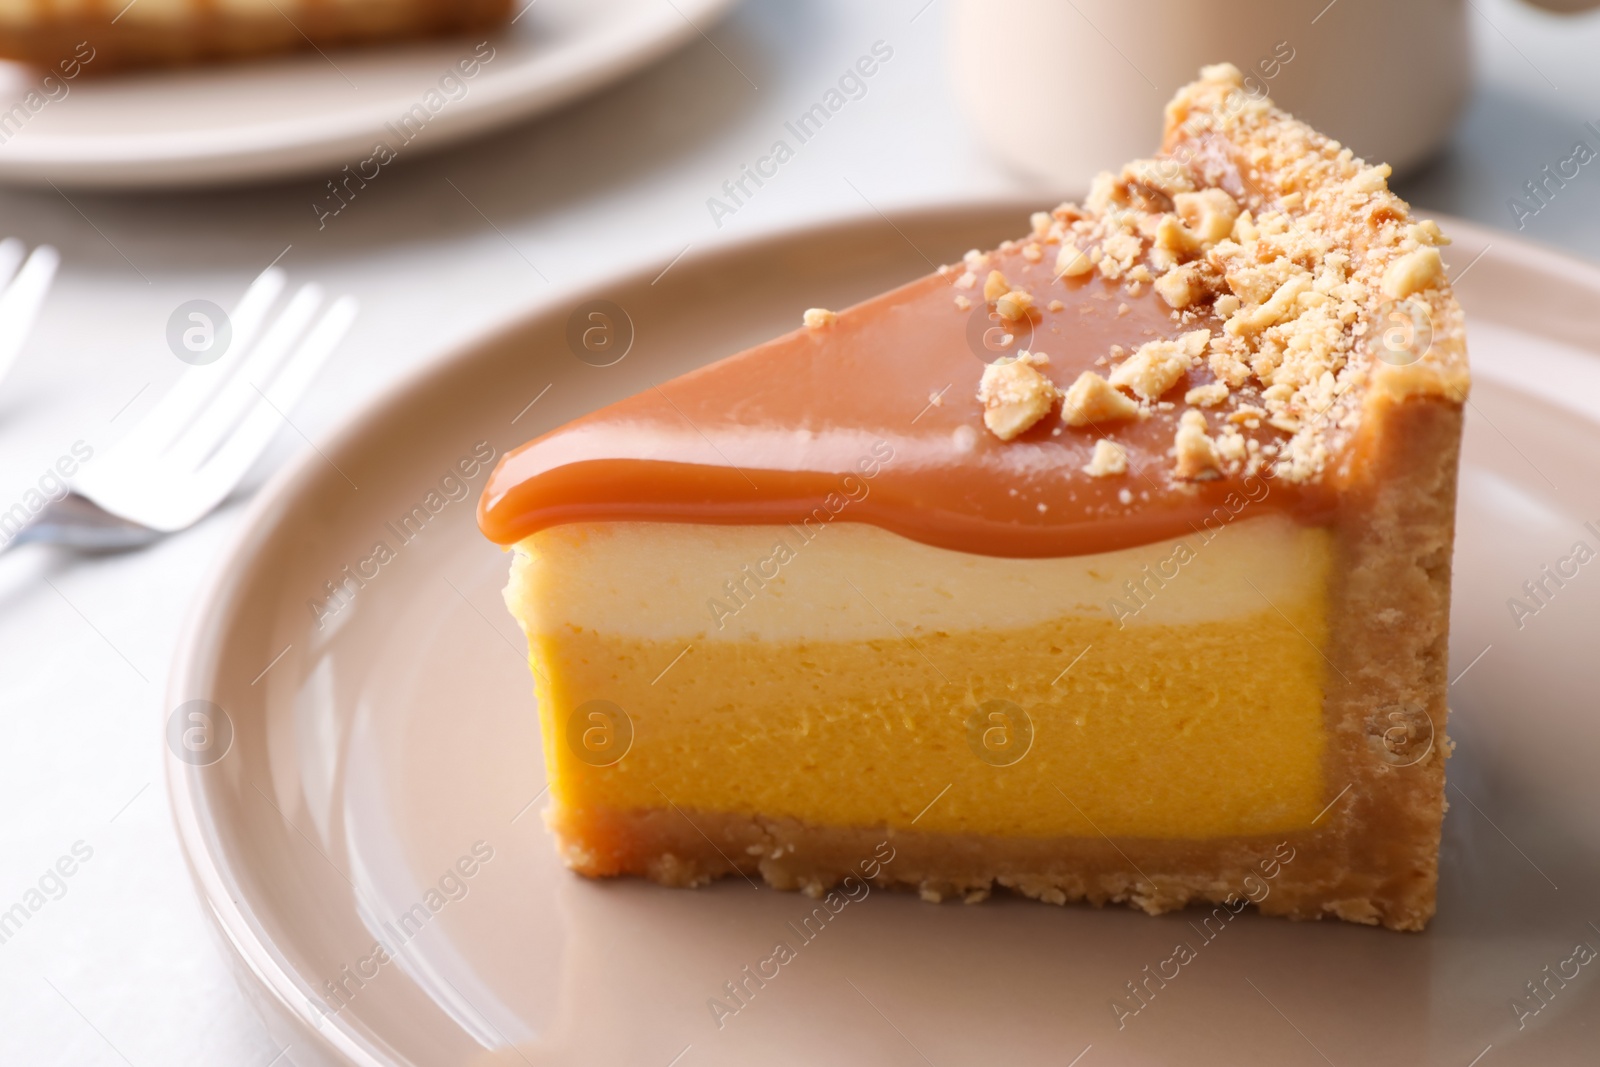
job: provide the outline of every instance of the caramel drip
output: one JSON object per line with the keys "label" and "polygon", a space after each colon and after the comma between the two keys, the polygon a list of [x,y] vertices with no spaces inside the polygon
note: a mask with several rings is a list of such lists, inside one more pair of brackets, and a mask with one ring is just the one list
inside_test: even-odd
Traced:
{"label": "caramel drip", "polygon": [[[488,481],[478,512],[486,536],[506,545],[550,526],[576,522],[645,521],[723,524],[866,522],[930,545],[995,557],[1055,557],[1101,552],[1214,529],[1243,514],[1288,513],[1308,523],[1326,520],[1333,504],[1327,487],[1274,482],[1268,472],[1190,483],[1173,479],[1171,452],[1185,390],[1215,380],[1204,365],[1187,372],[1145,419],[1079,429],[1065,426],[1054,411],[1013,441],[1003,443],[985,429],[975,393],[985,360],[1025,348],[1050,357],[1042,371],[1064,390],[1086,369],[1108,374],[1113,344],[1129,352],[1148,341],[1218,324],[1209,312],[1180,319],[1146,285],[1139,294],[1099,276],[1053,279],[1053,245],[1039,263],[1029,262],[1017,247],[992,254],[992,266],[1033,294],[1040,316],[1030,324],[993,321],[981,291],[985,266],[972,289],[953,285],[962,269],[931,275],[843,312],[831,326],[794,332],[573,421],[507,454]],[[1082,469],[1100,437],[1110,437],[1126,449],[1129,469],[1125,475],[1093,478]],[[1265,446],[1287,436],[1265,425],[1243,431]],[[972,301],[971,311],[957,307],[957,295]]]}

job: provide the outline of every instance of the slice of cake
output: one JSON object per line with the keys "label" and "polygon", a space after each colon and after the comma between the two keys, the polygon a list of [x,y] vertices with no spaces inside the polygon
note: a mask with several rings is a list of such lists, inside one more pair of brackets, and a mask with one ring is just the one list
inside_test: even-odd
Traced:
{"label": "slice of cake", "polygon": [[301,49],[319,49],[496,28],[510,16],[510,0],[250,0],[221,3],[210,0],[147,0],[94,3],[33,0],[0,5],[0,58],[60,69],[70,78],[81,72],[95,74],[131,67],[236,59]]}
{"label": "slice of cake", "polygon": [[973,901],[1001,886],[1046,901],[1127,902],[1154,913],[1195,902],[1418,929],[1432,916],[1444,795],[1446,644],[1457,454],[1467,374],[1462,318],[1440,263],[1441,232],[1386,189],[1387,173],[1244,91],[1238,70],[1218,65],[1173,99],[1161,154],[1099,177],[1085,202],[1034,215],[1031,234],[842,312],[807,311],[804,328],[570,423],[504,457],[479,509],[485,533],[517,550],[506,600],[530,639],[550,787],[548,819],[566,863],[588,876],[635,874],[686,887],[735,872],[818,894],[849,877]]}

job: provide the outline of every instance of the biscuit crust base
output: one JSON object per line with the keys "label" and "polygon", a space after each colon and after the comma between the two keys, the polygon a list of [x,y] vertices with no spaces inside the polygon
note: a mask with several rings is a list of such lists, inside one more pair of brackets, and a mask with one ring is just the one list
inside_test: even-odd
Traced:
{"label": "biscuit crust base", "polygon": [[[288,6],[286,14],[272,13],[262,17],[243,17],[219,13],[213,6],[196,3],[193,14],[169,20],[142,21],[130,13],[113,21],[119,5],[100,7],[91,14],[43,11],[27,23],[0,23],[0,58],[52,69],[76,57],[84,74],[95,75],[137,67],[188,65],[312,49],[335,48],[454,34],[497,27],[510,16],[510,0],[364,0],[348,3],[318,3]],[[86,63],[78,49],[84,42],[94,50]]]}
{"label": "biscuit crust base", "polygon": [[[1350,453],[1337,534],[1338,555],[1329,602],[1328,668],[1324,702],[1328,806],[1310,828],[1271,836],[1186,840],[1074,837],[1048,839],[933,833],[879,826],[815,826],[784,818],[664,808],[632,811],[553,809],[546,814],[567,865],[588,876],[639,875],[669,886],[695,886],[732,874],[763,877],[772,887],[820,894],[852,874],[883,887],[917,889],[926,899],[982,899],[998,887],[1051,903],[1125,903],[1155,914],[1196,904],[1250,901],[1263,913],[1307,920],[1327,916],[1399,930],[1421,930],[1434,913],[1446,759],[1447,630],[1461,406],[1438,396],[1397,398],[1378,391],[1368,397],[1360,434]],[[895,858],[872,871],[875,848],[887,840]],[[1285,641],[1300,640],[1286,626]]]}

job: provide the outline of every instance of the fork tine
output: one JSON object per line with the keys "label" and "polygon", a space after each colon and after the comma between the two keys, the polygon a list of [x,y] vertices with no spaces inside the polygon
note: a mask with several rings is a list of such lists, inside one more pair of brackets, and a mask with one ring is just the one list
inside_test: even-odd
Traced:
{"label": "fork tine", "polygon": [[26,248],[25,242],[16,237],[8,237],[0,241],[0,288],[9,283],[11,279],[23,261]]}
{"label": "fork tine", "polygon": [[0,296],[0,379],[5,376],[18,355],[44,301],[59,263],[59,255],[53,247],[46,245],[36,247],[20,271],[12,277],[16,262],[6,260],[9,255],[6,247],[14,238],[0,243],[0,273],[10,284]]}
{"label": "fork tine", "polygon": [[266,388],[295,349],[294,344],[306,330],[322,301],[320,286],[308,284],[299,289],[279,316],[212,398],[207,408],[173,443],[166,458],[175,470],[188,472],[197,471],[261,398],[257,390]]}
{"label": "fork tine", "polygon": [[353,297],[345,296],[335,301],[306,335],[273,382],[259,394],[251,393],[257,402],[234,431],[216,450],[198,473],[199,480],[207,487],[208,508],[218,503],[235,487],[287,420],[288,413],[299,400],[353,324],[358,312],[358,303]]}
{"label": "fork tine", "polygon": [[285,272],[270,266],[254,280],[243,295],[231,316],[232,336],[228,351],[214,363],[189,367],[154,407],[113,448],[118,456],[152,459],[172,444],[202,413],[211,399],[229,380],[231,370],[241,362],[285,283]]}
{"label": "fork tine", "polygon": [[267,400],[285,414],[296,404],[338,344],[354,323],[359,307],[355,298],[347,295],[335,301],[321,319],[306,336],[300,347],[265,393]]}

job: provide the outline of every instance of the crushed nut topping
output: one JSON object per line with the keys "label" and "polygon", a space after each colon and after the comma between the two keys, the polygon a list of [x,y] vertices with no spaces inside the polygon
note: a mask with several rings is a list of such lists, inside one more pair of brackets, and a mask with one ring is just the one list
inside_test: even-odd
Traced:
{"label": "crushed nut topping", "polygon": [[1230,392],[1226,383],[1220,382],[1216,382],[1205,385],[1198,386],[1188,390],[1185,394],[1185,403],[1198,407],[1208,408],[1213,407],[1228,399]]}
{"label": "crushed nut topping", "polygon": [[1078,277],[1094,269],[1094,265],[1088,256],[1078,248],[1076,244],[1070,241],[1063,241],[1056,262],[1056,277]]}
{"label": "crushed nut topping", "polygon": [[1110,385],[1127,388],[1146,401],[1154,401],[1174,386],[1183,374],[1198,363],[1198,359],[1210,338],[1209,330],[1197,330],[1185,334],[1176,340],[1157,340],[1141,345],[1129,359],[1115,368],[1109,377]]}
{"label": "crushed nut topping", "polygon": [[1437,285],[1443,274],[1442,260],[1437,249],[1431,246],[1423,246],[1415,249],[1391,263],[1385,271],[1382,280],[1382,292],[1392,299],[1401,299]]}
{"label": "crushed nut topping", "polygon": [[1015,359],[1001,359],[989,365],[983,373],[977,398],[984,407],[983,418],[987,429],[1003,441],[1010,441],[1034,425],[1048,413],[1055,402],[1057,391],[1053,384],[1035,368],[1035,360],[1022,353]]}
{"label": "crushed nut topping", "polygon": [[1024,290],[1013,289],[998,297],[995,301],[996,310],[1004,320],[1020,321],[1028,317],[1033,307],[1033,296]]}
{"label": "crushed nut topping", "polygon": [[1181,479],[1200,480],[1216,476],[1219,469],[1218,455],[1214,443],[1207,434],[1205,417],[1199,411],[1189,410],[1180,417],[1179,426],[1175,436],[1173,453],[1176,457],[1175,475]]}
{"label": "crushed nut topping", "polygon": [[805,327],[812,329],[820,329],[830,326],[836,322],[838,317],[836,312],[822,308],[811,308],[804,311],[803,320]]}
{"label": "crushed nut topping", "polygon": [[1184,264],[1170,269],[1156,280],[1153,287],[1169,306],[1176,310],[1182,310],[1201,300],[1207,294],[1207,286],[1200,274],[1200,267],[1195,264]]}
{"label": "crushed nut topping", "polygon": [[[1238,68],[1222,64],[1206,68],[1168,104],[1163,154],[1096,176],[1082,205],[1068,204],[1031,216],[1032,235],[1023,257],[1056,244],[1054,285],[1076,287],[1093,274],[1135,296],[1148,284],[1170,311],[1175,338],[1129,337],[1130,357],[1114,346],[1106,378],[1087,371],[1063,395],[1062,422],[1076,428],[1178,408],[1166,395],[1187,378],[1173,448],[1173,477],[1192,480],[1264,470],[1293,483],[1320,478],[1359,425],[1365,396],[1379,386],[1395,395],[1434,394],[1460,402],[1467,388],[1462,319],[1449,290],[1439,248],[1449,243],[1435,222],[1413,218],[1406,204],[1388,190],[1389,166],[1372,165],[1249,92]],[[1377,362],[1373,348],[1382,303],[1408,299],[1429,316],[1433,346],[1410,366],[1398,367]],[[1045,292],[1015,299],[1016,288],[998,271],[989,272],[983,295],[1001,311],[1039,315],[1034,300],[1065,310]],[[988,269],[988,257],[969,252],[966,270]],[[1128,305],[1106,305],[1106,313],[1126,314]],[[1215,436],[1202,409],[1214,411]]]}
{"label": "crushed nut topping", "polygon": [[1122,394],[1100,375],[1091,371],[1084,371],[1064,393],[1061,417],[1067,425],[1077,427],[1134,419],[1141,416],[1140,406]]}
{"label": "crushed nut topping", "polygon": [[1095,442],[1089,463],[1081,469],[1093,477],[1106,477],[1124,474],[1128,467],[1126,450],[1119,444],[1103,437]]}

